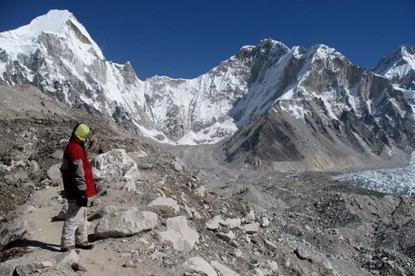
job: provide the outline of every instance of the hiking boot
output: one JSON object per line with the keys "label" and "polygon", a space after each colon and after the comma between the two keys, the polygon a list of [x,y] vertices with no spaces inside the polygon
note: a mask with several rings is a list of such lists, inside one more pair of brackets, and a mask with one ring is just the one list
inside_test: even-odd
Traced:
{"label": "hiking boot", "polygon": [[64,248],[60,248],[62,249],[59,251],[64,252],[69,252],[76,249],[76,246],[72,245]]}
{"label": "hiking boot", "polygon": [[87,241],[83,242],[79,244],[74,245],[77,247],[75,248],[78,248],[88,250],[94,248],[94,244],[92,244]]}

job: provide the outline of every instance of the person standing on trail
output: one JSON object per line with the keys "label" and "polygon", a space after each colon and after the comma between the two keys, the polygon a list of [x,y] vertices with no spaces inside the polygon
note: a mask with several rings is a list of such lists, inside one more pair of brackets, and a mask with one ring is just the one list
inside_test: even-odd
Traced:
{"label": "person standing on trail", "polygon": [[96,195],[96,187],[91,167],[85,148],[85,143],[90,133],[90,128],[85,124],[77,124],[73,131],[68,144],[64,152],[61,170],[64,188],[64,196],[68,201],[68,208],[62,231],[61,246],[61,251],[70,251],[77,248],[84,249],[92,249],[94,245],[88,242],[87,221],[87,212],[88,198]]}

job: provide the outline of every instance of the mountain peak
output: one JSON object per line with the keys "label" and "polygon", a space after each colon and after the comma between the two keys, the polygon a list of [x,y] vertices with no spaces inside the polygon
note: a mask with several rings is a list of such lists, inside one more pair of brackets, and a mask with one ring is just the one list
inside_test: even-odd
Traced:
{"label": "mountain peak", "polygon": [[85,28],[75,17],[72,13],[67,10],[51,10],[46,14],[38,17],[32,20],[29,24],[10,31],[0,33],[0,42],[1,48],[7,52],[11,59],[16,59],[19,52],[26,52],[33,54],[40,46],[41,40],[41,36],[45,34],[56,36],[64,40],[69,41],[74,45],[80,45],[77,47],[70,46],[72,50],[77,50],[83,52],[88,52],[91,47],[95,53],[95,56],[101,59],[104,59],[103,55],[100,49],[93,40]]}
{"label": "mountain peak", "polygon": [[394,82],[404,79],[406,75],[410,74],[414,74],[415,68],[415,47],[407,46],[402,46],[391,54],[381,59],[381,60],[378,64],[373,70],[376,73],[384,76],[390,79]]}
{"label": "mountain peak", "polygon": [[9,32],[10,33],[14,33],[22,37],[37,37],[40,33],[44,32],[51,33],[57,33],[55,34],[61,33],[64,29],[66,24],[69,20],[73,20],[73,22],[79,24],[73,14],[66,10],[51,10],[46,14],[38,17],[32,20],[29,24]]}
{"label": "mountain peak", "polygon": [[273,46],[285,46],[286,48],[286,45],[279,41],[275,40],[271,38],[266,38],[268,39],[262,39],[259,44],[258,46],[270,45]]}
{"label": "mountain peak", "polygon": [[403,59],[408,62],[408,64],[413,68],[411,69],[415,70],[415,47],[407,46],[403,46],[399,48]]}
{"label": "mountain peak", "polygon": [[335,50],[337,49],[335,49],[323,44],[316,44],[310,48],[308,52],[313,56],[316,58],[325,59],[330,56],[333,56],[340,57],[343,55]]}
{"label": "mountain peak", "polygon": [[260,43],[256,45],[246,45],[242,47],[237,55],[241,55],[241,53],[245,53],[246,54],[257,49],[257,50],[261,50],[268,49],[267,53],[268,52],[272,53],[275,52],[282,50],[280,49],[285,49],[288,53],[289,49],[286,45],[281,42],[274,40],[270,38],[268,38],[260,41]]}

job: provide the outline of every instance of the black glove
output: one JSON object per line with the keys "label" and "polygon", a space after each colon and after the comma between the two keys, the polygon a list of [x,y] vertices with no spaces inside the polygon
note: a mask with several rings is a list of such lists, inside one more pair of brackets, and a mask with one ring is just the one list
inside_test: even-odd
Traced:
{"label": "black glove", "polygon": [[76,204],[79,207],[86,207],[88,202],[88,199],[86,195],[86,191],[79,191],[78,194]]}

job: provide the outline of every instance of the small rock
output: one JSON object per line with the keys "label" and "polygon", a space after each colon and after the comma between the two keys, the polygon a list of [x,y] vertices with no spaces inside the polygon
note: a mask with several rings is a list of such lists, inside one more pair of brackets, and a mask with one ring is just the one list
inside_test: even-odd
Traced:
{"label": "small rock", "polygon": [[226,222],[228,225],[228,226],[231,230],[236,228],[240,226],[241,224],[241,219],[239,218],[228,218],[227,217]]}
{"label": "small rock", "polygon": [[258,268],[254,268],[254,272],[253,275],[256,276],[264,276],[264,274],[262,270]]}
{"label": "small rock", "polygon": [[271,251],[275,251],[277,250],[277,246],[275,244],[268,240],[265,240],[264,242],[265,248],[266,248]]}
{"label": "small rock", "polygon": [[200,186],[200,187],[195,190],[195,194],[201,198],[205,198],[207,196],[208,192],[207,188],[203,185]]}
{"label": "small rock", "polygon": [[330,270],[334,270],[334,269],[331,263],[330,262],[327,258],[323,258],[321,263],[322,263],[324,267]]}
{"label": "small rock", "polygon": [[259,229],[259,223],[255,222],[256,223],[252,223],[244,225],[244,229],[246,233],[251,234],[257,233]]}
{"label": "small rock", "polygon": [[37,172],[40,170],[40,167],[37,161],[33,160],[32,160],[30,161],[29,162],[28,167],[27,172],[28,170],[29,175]]}
{"label": "small rock", "polygon": [[57,150],[50,155],[50,157],[55,159],[60,160],[63,158],[63,150],[57,149],[59,150]]}
{"label": "small rock", "polygon": [[193,215],[194,218],[198,220],[202,219],[202,215],[198,212],[196,211],[192,211]]}
{"label": "small rock", "polygon": [[246,221],[249,222],[254,222],[255,220],[255,214],[253,210],[251,208],[250,210],[245,216]]}
{"label": "small rock", "polygon": [[270,224],[270,222],[268,218],[264,217],[262,217],[260,221],[260,223],[261,227],[265,228],[269,226]]}
{"label": "small rock", "polygon": [[59,266],[63,266],[67,264],[69,264],[78,263],[79,259],[79,255],[77,253],[78,250],[72,250],[72,251],[59,254],[55,257],[56,261],[56,262]]}
{"label": "small rock", "polygon": [[186,215],[188,219],[192,219],[193,218],[193,214],[192,209],[187,206],[187,204],[184,204],[184,209],[186,213]]}
{"label": "small rock", "polygon": [[278,263],[274,261],[269,261],[267,262],[269,269],[272,271],[270,272],[275,272],[277,271],[279,267],[278,268]]}
{"label": "small rock", "polygon": [[135,181],[132,179],[126,179],[126,183],[123,185],[122,190],[123,191],[129,192],[133,192],[137,191]]}
{"label": "small rock", "polygon": [[171,198],[165,197],[159,197],[157,198],[148,204],[148,207],[157,206],[166,206],[172,208],[177,214],[180,210],[180,208],[178,204],[177,205],[177,201]]}
{"label": "small rock", "polygon": [[184,165],[182,161],[178,158],[176,157],[175,161],[173,163],[174,169],[179,172],[181,172],[183,169]]}
{"label": "small rock", "polygon": [[37,210],[37,208],[30,204],[26,204],[22,205],[22,206],[18,208],[18,212],[22,213],[23,214],[27,214],[32,213]]}
{"label": "small rock", "polygon": [[303,236],[303,233],[299,227],[293,225],[289,225],[287,228],[287,233],[298,237]]}
{"label": "small rock", "polygon": [[213,218],[205,223],[206,228],[210,230],[218,230],[221,224],[223,225],[226,224],[226,221],[222,219],[223,218],[219,215],[218,215]]}
{"label": "small rock", "polygon": [[78,271],[82,272],[86,272],[88,270],[85,267],[78,263],[73,263],[71,266],[71,269],[72,267],[73,271],[78,272]]}
{"label": "small rock", "polygon": [[289,268],[291,266],[291,262],[290,259],[286,259],[285,264],[284,262],[284,267],[287,268]]}
{"label": "small rock", "polygon": [[241,250],[237,249],[235,249],[234,254],[236,257],[241,257],[243,254]]}
{"label": "small rock", "polygon": [[232,241],[234,238],[235,240],[235,234],[231,231],[227,232],[229,233],[217,233],[217,236],[221,239],[227,242],[228,243]]}
{"label": "small rock", "polygon": [[297,256],[299,258],[302,260],[310,259],[310,254],[302,248],[300,247],[293,251]]}
{"label": "small rock", "polygon": [[129,260],[122,266],[128,268],[133,268],[134,266],[134,264],[132,260]]}
{"label": "small rock", "polygon": [[231,240],[229,243],[230,245],[236,248],[240,247],[239,246],[239,245],[236,240]]}

